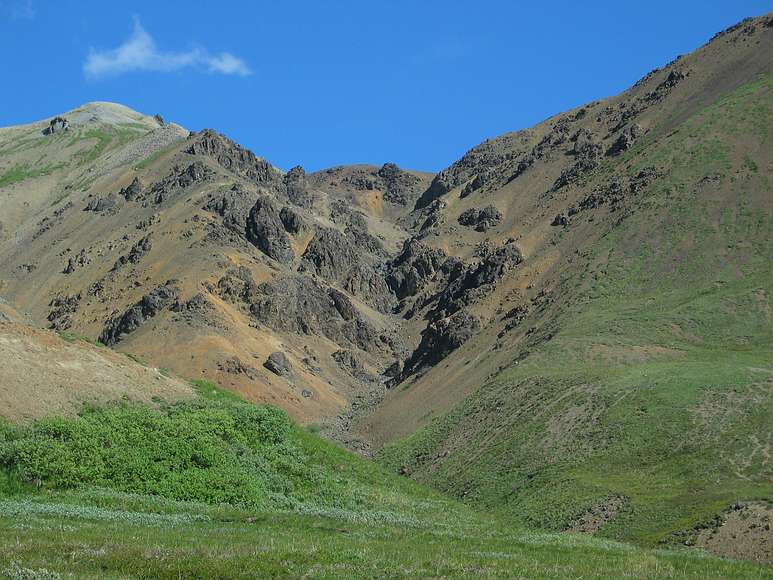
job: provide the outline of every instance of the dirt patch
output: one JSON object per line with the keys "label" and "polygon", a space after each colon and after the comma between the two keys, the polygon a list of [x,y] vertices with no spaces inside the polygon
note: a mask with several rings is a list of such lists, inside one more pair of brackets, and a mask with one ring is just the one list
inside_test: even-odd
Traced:
{"label": "dirt patch", "polygon": [[568,531],[591,534],[598,532],[603,526],[614,518],[625,505],[625,499],[619,496],[612,496],[602,501],[591,508],[584,514],[569,526]]}
{"label": "dirt patch", "polygon": [[54,414],[73,414],[79,411],[85,402],[98,403],[127,399],[151,403],[159,399],[171,402],[195,396],[193,389],[185,382],[162,374],[158,369],[145,367],[116,352],[90,344],[74,337],[62,338],[51,332],[38,330],[24,325],[0,321],[0,360],[4,361],[0,381],[0,415],[13,421],[24,421]]}
{"label": "dirt patch", "polygon": [[695,545],[715,554],[724,557],[748,560],[765,564],[773,564],[773,505],[761,503],[749,503],[745,504],[736,504],[727,512],[715,520],[711,525],[697,531],[697,535],[693,540]]}

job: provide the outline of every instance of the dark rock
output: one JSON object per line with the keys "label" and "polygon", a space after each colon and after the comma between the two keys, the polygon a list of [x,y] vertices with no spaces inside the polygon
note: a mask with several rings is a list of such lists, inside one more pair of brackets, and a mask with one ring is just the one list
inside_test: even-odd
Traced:
{"label": "dark rock", "polygon": [[217,283],[217,293],[226,300],[233,303],[250,303],[258,292],[258,287],[249,271],[244,265],[237,268],[229,268]]}
{"label": "dark rock", "polygon": [[371,323],[365,320],[343,293],[332,288],[325,287],[315,280],[307,276],[295,276],[264,283],[259,286],[250,308],[250,312],[256,320],[274,330],[324,336],[340,344],[351,344],[368,352],[378,352],[389,348],[388,344]]}
{"label": "dark rock", "polygon": [[465,311],[459,311],[452,316],[430,323],[422,334],[422,338],[419,345],[405,364],[402,376],[406,377],[421,371],[436,364],[462,345],[478,332],[480,328],[480,322],[476,317]]}
{"label": "dark rock", "polygon": [[134,244],[126,255],[120,256],[111,270],[115,271],[130,263],[135,264],[139,263],[144,256],[152,249],[151,239],[150,235],[146,235]]}
{"label": "dark rock", "polygon": [[358,250],[344,234],[333,228],[318,227],[313,238],[308,245],[303,255],[299,271],[308,271],[313,272],[330,282],[335,282],[342,279],[352,268],[360,262],[360,254]]}
{"label": "dark rock", "polygon": [[223,223],[230,229],[236,232],[243,233],[245,228],[250,211],[257,201],[259,194],[247,190],[238,184],[234,184],[230,189],[212,198],[205,204],[203,209],[215,213],[223,218]]}
{"label": "dark rock", "polygon": [[395,296],[391,290],[386,280],[386,273],[381,269],[377,269],[368,264],[358,264],[351,268],[341,281],[341,287],[351,295],[360,299],[367,304],[382,313],[389,313],[395,308],[396,304]]}
{"label": "dark rock", "polygon": [[127,335],[135,331],[148,320],[154,317],[160,312],[176,303],[179,296],[179,291],[174,281],[170,281],[165,284],[154,289],[129,308],[122,314],[111,319],[107,323],[99,339],[103,343],[109,346],[113,346],[119,342]]}
{"label": "dark rock", "polygon": [[359,381],[364,382],[373,382],[377,379],[366,370],[359,357],[353,351],[345,349],[341,349],[334,352],[331,356],[340,368]]}
{"label": "dark rock", "polygon": [[100,197],[91,199],[83,211],[97,212],[101,213],[115,210],[117,206],[115,199],[111,197]]}
{"label": "dark rock", "polygon": [[560,213],[556,215],[551,223],[551,226],[567,226],[569,222],[567,216],[562,213]]}
{"label": "dark rock", "polygon": [[142,185],[138,177],[135,177],[129,186],[125,187],[120,190],[119,195],[123,196],[127,201],[131,201],[135,200],[140,196],[142,189]]}
{"label": "dark rock", "polygon": [[54,330],[61,331],[66,330],[72,326],[72,315],[76,313],[81,299],[81,294],[76,295],[59,295],[52,299],[49,304],[50,309],[47,318],[49,322],[49,328]]}
{"label": "dark rock", "polygon": [[605,154],[608,156],[615,156],[631,148],[635,142],[641,135],[643,131],[640,125],[634,124],[625,129],[610,147]]}
{"label": "dark rock", "polygon": [[410,238],[404,242],[401,252],[390,265],[391,271],[386,280],[389,287],[400,300],[418,294],[441,269],[449,258],[442,250],[428,246],[415,238]]}
{"label": "dark rock", "polygon": [[284,227],[287,232],[293,234],[298,234],[306,231],[307,226],[304,220],[298,212],[289,207],[284,207],[280,210],[279,217]]}
{"label": "dark rock", "polygon": [[503,217],[500,211],[492,204],[481,209],[475,208],[470,208],[466,210],[459,216],[458,221],[461,225],[472,227],[477,231],[484,232],[493,227],[501,223]]}
{"label": "dark rock", "polygon": [[305,170],[300,166],[296,166],[286,173],[283,180],[288,199],[295,205],[306,208],[311,208],[313,204],[313,198],[309,193]]}
{"label": "dark rock", "polygon": [[78,255],[69,258],[67,264],[63,270],[63,274],[72,274],[79,267],[85,266],[88,262],[88,258],[84,249],[82,249]]}
{"label": "dark rock", "polygon": [[282,174],[265,160],[256,156],[248,150],[210,129],[206,129],[195,135],[193,141],[186,151],[188,154],[208,156],[216,160],[220,166],[259,184],[279,183]]}
{"label": "dark rock", "polygon": [[50,121],[48,126],[43,129],[43,135],[51,135],[60,132],[65,131],[69,129],[69,123],[67,119],[63,117],[57,116]]}
{"label": "dark rock", "polygon": [[246,226],[246,236],[248,240],[265,254],[281,263],[286,264],[292,262],[295,256],[288,236],[276,206],[268,197],[264,196],[258,199],[250,211]]}
{"label": "dark rock", "polygon": [[178,168],[174,168],[170,174],[161,181],[154,184],[150,190],[149,195],[154,198],[155,204],[160,204],[179,192],[196,184],[203,183],[212,179],[214,172],[201,161],[195,161],[182,170]]}
{"label": "dark rock", "polygon": [[522,262],[522,254],[515,244],[507,243],[485,257],[479,264],[464,268],[459,264],[455,270],[450,276],[450,281],[438,297],[437,302],[429,316],[435,320],[447,317],[466,307],[490,291],[497,282],[511,269]]}
{"label": "dark rock", "polygon": [[244,363],[237,357],[232,357],[224,361],[219,362],[218,366],[220,370],[229,374],[237,375],[242,374],[246,376],[251,380],[255,380],[259,378],[258,372],[252,367]]}
{"label": "dark rock", "polygon": [[419,177],[403,170],[393,163],[386,163],[378,170],[377,175],[380,179],[379,187],[383,192],[384,200],[395,205],[405,206],[414,201],[418,193],[417,188],[421,185],[422,181]]}
{"label": "dark rock", "polygon": [[288,359],[284,353],[278,351],[270,354],[266,361],[263,364],[264,367],[276,375],[286,378],[290,378],[292,375],[292,368]]}
{"label": "dark rock", "polygon": [[167,124],[166,123],[162,115],[158,114],[155,114],[153,118],[159,125],[159,126],[163,127]]}

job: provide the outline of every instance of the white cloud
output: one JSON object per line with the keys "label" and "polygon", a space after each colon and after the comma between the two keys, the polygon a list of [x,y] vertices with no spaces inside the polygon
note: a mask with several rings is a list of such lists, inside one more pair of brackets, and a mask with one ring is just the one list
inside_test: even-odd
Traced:
{"label": "white cloud", "polygon": [[96,78],[121,74],[136,71],[170,72],[190,67],[202,69],[214,73],[243,76],[251,75],[251,71],[244,61],[227,52],[213,55],[204,49],[198,48],[183,52],[165,52],[158,49],[154,40],[142,26],[139,19],[135,18],[133,32],[127,40],[115,49],[100,51],[92,49],[82,67],[87,77]]}

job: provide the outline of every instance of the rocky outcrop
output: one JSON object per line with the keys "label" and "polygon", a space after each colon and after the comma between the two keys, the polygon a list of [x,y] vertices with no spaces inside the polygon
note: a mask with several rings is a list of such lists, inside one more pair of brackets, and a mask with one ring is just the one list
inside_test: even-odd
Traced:
{"label": "rocky outcrop", "polygon": [[210,129],[205,129],[194,137],[192,142],[186,150],[188,154],[207,156],[212,158],[222,167],[254,182],[260,184],[278,183],[281,178],[280,172],[263,159],[224,136]]}
{"label": "rocky outcrop", "polygon": [[256,295],[249,308],[252,315],[259,322],[275,330],[311,335],[318,335],[326,337],[340,344],[348,344],[369,352],[383,351],[389,348],[388,340],[380,335],[374,326],[363,318],[345,294],[335,289],[324,286],[307,276],[295,276],[264,283],[258,286]]}
{"label": "rocky outcrop", "polygon": [[405,364],[401,374],[403,378],[426,370],[439,362],[466,342],[480,330],[480,322],[476,317],[464,311],[460,311],[451,316],[433,322],[423,331],[420,343]]}
{"label": "rocky outcrop", "polygon": [[92,198],[84,209],[84,211],[99,213],[107,212],[112,214],[118,208],[115,199],[110,196],[106,197],[98,197]]}
{"label": "rocky outcrop", "polygon": [[232,230],[243,233],[249,215],[258,198],[258,194],[247,190],[239,184],[234,184],[231,188],[212,196],[204,205],[204,209],[208,211],[216,214],[223,218],[223,223]]}
{"label": "rocky outcrop", "polygon": [[643,131],[640,125],[636,124],[632,124],[632,125],[623,130],[622,132],[609,148],[606,153],[607,156],[615,156],[631,148],[637,139],[642,135]]}
{"label": "rocky outcrop", "polygon": [[364,366],[358,355],[352,351],[347,349],[341,349],[332,353],[331,357],[337,364],[337,366],[359,381],[365,383],[376,381],[376,377],[367,371]]}
{"label": "rocky outcrop", "polygon": [[315,273],[331,283],[343,279],[352,268],[360,263],[360,250],[348,239],[346,235],[333,228],[318,227],[313,238],[308,245],[302,257],[299,271]]}
{"label": "rocky outcrop", "polygon": [[397,304],[395,296],[386,280],[386,271],[381,267],[375,267],[368,264],[358,264],[351,268],[341,281],[341,287],[351,295],[358,298],[381,313],[388,313],[393,311]]}
{"label": "rocky outcrop", "polygon": [[183,169],[177,167],[165,178],[161,181],[154,184],[151,188],[148,196],[152,198],[156,204],[160,204],[164,202],[172,196],[191,186],[211,180],[214,175],[214,171],[200,161],[195,161]]}
{"label": "rocky outcrop", "polygon": [[129,308],[123,313],[109,320],[99,338],[101,342],[109,346],[113,346],[122,340],[127,335],[135,331],[148,320],[154,317],[159,313],[175,304],[179,296],[179,291],[175,282],[169,280],[167,283],[154,289]]}
{"label": "rocky outcrop", "polygon": [[494,205],[490,205],[481,209],[477,208],[470,208],[460,214],[458,221],[461,225],[474,228],[477,232],[485,232],[489,229],[501,223],[503,215]]}
{"label": "rocky outcrop", "polygon": [[138,177],[135,177],[129,185],[125,187],[120,190],[119,194],[127,200],[125,201],[133,201],[139,198],[142,191],[142,185]]}
{"label": "rocky outcrop", "polygon": [[401,252],[390,265],[390,272],[386,279],[386,283],[399,300],[418,294],[448,262],[450,258],[441,250],[429,246],[414,238],[405,241]]}
{"label": "rocky outcrop", "polygon": [[244,266],[240,266],[236,268],[229,268],[219,280],[214,290],[220,297],[232,303],[248,303],[252,302],[258,292],[258,287],[253,278],[249,270]]}
{"label": "rocky outcrop", "polygon": [[65,131],[69,129],[69,123],[67,119],[61,116],[57,116],[50,120],[49,125],[45,127],[42,131],[44,135],[51,135],[56,133]]}
{"label": "rocky outcrop", "polygon": [[285,378],[292,378],[292,367],[287,356],[282,352],[278,351],[270,354],[267,359],[263,364],[266,369],[278,376]]}
{"label": "rocky outcrop", "polygon": [[523,148],[527,141],[528,132],[520,132],[505,135],[485,142],[468,151],[463,157],[436,175],[432,182],[425,192],[420,196],[415,205],[415,209],[421,209],[426,207],[435,200],[445,195],[455,188],[470,183],[474,183],[469,190],[465,187],[465,197],[485,184],[493,184],[506,181],[507,172],[512,172],[512,166],[524,152]]}
{"label": "rocky outcrop", "polygon": [[66,330],[72,326],[72,315],[76,313],[81,300],[81,294],[75,295],[60,295],[51,300],[49,304],[49,312],[47,318],[49,324],[49,328],[58,331]]}
{"label": "rocky outcrop", "polygon": [[290,241],[279,213],[273,201],[266,196],[261,196],[250,211],[247,220],[245,233],[248,240],[256,247],[269,257],[283,264],[291,263],[295,257]]}
{"label": "rocky outcrop", "polygon": [[258,372],[252,367],[246,364],[240,359],[238,357],[234,356],[218,363],[218,368],[225,373],[236,375],[244,375],[251,380],[255,380],[259,378]]}
{"label": "rocky outcrop", "polygon": [[138,264],[144,256],[152,249],[151,235],[146,235],[134,244],[126,255],[120,256],[113,266],[112,271],[115,271],[121,268],[127,264]]}
{"label": "rocky outcrop", "polygon": [[386,163],[378,170],[377,175],[381,182],[377,184],[383,193],[384,200],[395,205],[404,206],[414,202],[418,193],[417,188],[421,185],[422,181],[419,177],[403,170],[394,163]]}
{"label": "rocky outcrop", "polygon": [[289,207],[284,207],[280,210],[279,217],[286,231],[291,234],[298,234],[306,231],[308,226],[302,216],[295,210]]}
{"label": "rocky outcrop", "polygon": [[287,197],[295,205],[308,209],[312,207],[313,203],[313,198],[309,193],[305,170],[300,166],[295,166],[285,174],[283,181]]}
{"label": "rocky outcrop", "polygon": [[430,318],[436,320],[447,317],[463,309],[487,294],[493,287],[508,271],[522,262],[522,254],[515,244],[511,243],[506,244],[487,255],[480,263],[462,269],[458,268],[453,272],[449,283],[438,296],[436,304],[430,313]]}
{"label": "rocky outcrop", "polygon": [[83,248],[77,255],[69,258],[67,263],[62,272],[65,274],[71,274],[76,271],[77,268],[85,266],[89,261],[86,253]]}

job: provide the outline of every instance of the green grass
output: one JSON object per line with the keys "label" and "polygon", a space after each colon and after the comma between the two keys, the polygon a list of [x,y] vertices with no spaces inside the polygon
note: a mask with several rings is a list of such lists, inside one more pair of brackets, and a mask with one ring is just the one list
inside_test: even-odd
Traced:
{"label": "green grass", "polygon": [[[765,569],[749,563],[724,561],[686,550],[648,550],[603,539],[525,530],[491,514],[481,514],[360,458],[292,423],[281,410],[232,400],[201,399],[155,409],[127,404],[85,409],[79,418],[47,418],[27,426],[0,425],[0,453],[5,475],[0,481],[0,573],[12,577],[141,578],[264,577],[402,577],[519,576],[539,578],[635,576],[642,577],[735,578],[764,577]],[[212,396],[212,384],[201,385]]]}
{"label": "green grass", "polygon": [[26,180],[48,175],[64,166],[63,162],[59,164],[49,164],[37,167],[32,167],[26,164],[19,164],[15,165],[0,175],[0,188],[22,182]]}
{"label": "green grass", "polygon": [[[624,499],[623,510],[599,532],[604,536],[651,545],[672,541],[672,534],[709,519],[736,501],[773,499],[773,471],[767,457],[773,419],[773,218],[765,201],[769,184],[751,167],[748,156],[735,156],[732,135],[756,136],[760,150],[773,119],[773,82],[769,76],[728,95],[665,137],[654,128],[650,136],[616,161],[618,170],[634,173],[647,166],[668,168],[622,225],[585,250],[589,266],[565,277],[563,284],[575,298],[567,304],[554,306],[556,334],[550,341],[533,348],[531,354],[424,429],[385,448],[380,460],[392,470],[405,467],[415,478],[469,502],[505,513],[521,524],[563,530],[590,508],[615,495]],[[447,458],[436,460],[443,450],[451,450]],[[704,186],[707,175],[716,186]]]}

